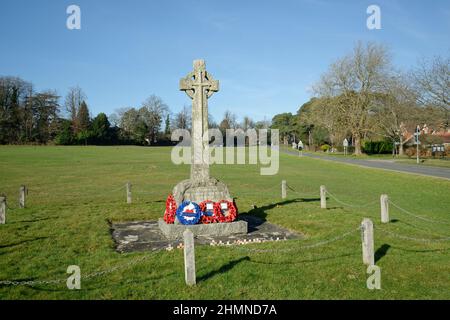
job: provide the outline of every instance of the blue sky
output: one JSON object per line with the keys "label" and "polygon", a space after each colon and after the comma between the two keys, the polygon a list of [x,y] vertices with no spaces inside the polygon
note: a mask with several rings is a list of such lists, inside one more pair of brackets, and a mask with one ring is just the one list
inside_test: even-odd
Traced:
{"label": "blue sky", "polygon": [[[257,120],[271,119],[274,114],[286,111],[293,112],[311,97],[310,87],[335,59],[349,52],[358,40],[381,42],[390,48],[395,65],[406,70],[416,63],[419,58],[440,55],[448,56],[450,49],[450,1],[383,1],[269,0],[207,0],[139,0],[117,1],[89,0],[0,0],[0,75],[19,76],[32,82],[37,90],[56,89],[59,95],[64,96],[70,86],[79,85],[87,95],[92,115],[102,112],[109,114],[118,108],[130,106],[138,107],[151,94],[159,95],[175,113],[191,101],[178,88],[179,79],[192,69],[192,60],[202,58],[206,60],[207,68],[220,83],[221,90],[210,99],[210,112],[216,120],[220,120],[225,110],[229,109],[241,117],[248,115]],[[81,7],[81,30],[67,30],[66,25],[66,9],[71,3]],[[382,30],[366,29],[367,7],[373,3],[381,7]]]}

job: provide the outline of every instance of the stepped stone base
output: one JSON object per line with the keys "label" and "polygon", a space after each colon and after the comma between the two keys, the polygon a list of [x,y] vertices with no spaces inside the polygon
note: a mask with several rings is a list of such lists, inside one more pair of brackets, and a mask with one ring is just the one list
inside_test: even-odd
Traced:
{"label": "stepped stone base", "polygon": [[180,182],[175,186],[173,190],[173,194],[177,207],[184,201],[192,201],[199,204],[201,202],[205,200],[210,200],[216,202],[221,200],[225,200],[232,201],[229,191],[226,185],[218,180],[214,178],[210,178],[205,181],[193,181],[190,179],[184,180]]}
{"label": "stepped stone base", "polygon": [[158,219],[158,224],[159,228],[165,237],[170,240],[183,239],[183,233],[186,229],[190,229],[193,232],[194,236],[217,236],[217,237],[233,235],[246,235],[248,232],[248,222],[241,220],[228,223],[199,224],[193,225],[168,224],[162,219]]}

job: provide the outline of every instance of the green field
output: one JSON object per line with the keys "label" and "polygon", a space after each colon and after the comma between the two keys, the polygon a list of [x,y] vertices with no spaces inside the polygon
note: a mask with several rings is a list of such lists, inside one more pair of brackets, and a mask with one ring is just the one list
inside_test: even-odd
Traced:
{"label": "green field", "polygon": [[[5,193],[10,201],[6,225],[0,225],[0,280],[34,281],[59,279],[59,283],[28,285],[0,285],[0,299],[450,299],[450,241],[435,241],[450,236],[450,181],[385,171],[281,154],[280,172],[275,176],[261,176],[256,165],[216,165],[211,170],[212,175],[227,183],[241,214],[255,214],[272,222],[304,234],[306,239],[233,247],[197,246],[196,251],[198,283],[191,289],[184,285],[183,254],[181,250],[146,253],[120,254],[115,252],[109,224],[115,221],[155,219],[162,217],[166,198],[175,184],[189,175],[189,166],[175,166],[170,162],[170,148],[120,147],[30,147],[2,146],[0,150],[0,193]],[[366,285],[366,267],[362,264],[360,235],[357,229],[364,217],[372,218],[375,225],[376,264],[381,267],[381,290],[367,290]],[[394,203],[425,219],[415,218],[391,206],[391,223],[381,225],[379,217],[379,195],[386,192]],[[67,290],[65,282],[68,265],[80,265],[83,275],[109,270],[110,272],[82,279],[82,290]],[[355,207],[345,206],[331,198],[328,203],[329,209],[321,210],[318,199],[319,187],[322,183],[338,199]],[[22,183],[29,187],[26,209],[17,209],[18,190]],[[129,179],[133,184],[133,204],[127,206],[123,186]],[[285,178],[292,189],[284,201],[280,196],[280,181]],[[327,240],[354,230],[349,236],[322,246],[303,248]],[[435,240],[423,241],[394,237],[385,231],[405,237]],[[254,252],[251,248],[274,249],[268,252]]]}

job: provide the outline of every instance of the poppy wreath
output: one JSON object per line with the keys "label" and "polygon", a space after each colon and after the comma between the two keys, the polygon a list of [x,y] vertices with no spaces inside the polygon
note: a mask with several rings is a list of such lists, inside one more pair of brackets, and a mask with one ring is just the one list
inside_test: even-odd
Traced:
{"label": "poppy wreath", "polygon": [[[223,222],[232,222],[237,218],[237,214],[238,214],[236,206],[234,202],[226,200],[220,200],[214,204],[214,214],[218,217],[218,221],[222,223]],[[221,206],[222,203],[226,203],[227,205],[228,214],[225,216]]]}
{"label": "poppy wreath", "polygon": [[179,222],[184,225],[193,225],[198,223],[199,222],[202,215],[202,212],[198,204],[195,203],[190,201],[185,201],[180,205],[176,211],[176,216]]}
{"label": "poppy wreath", "polygon": [[[200,223],[205,224],[215,223],[219,222],[218,217],[216,214],[215,205],[214,201],[210,200],[206,200],[202,202],[199,205],[202,212],[203,213],[200,220]],[[211,214],[208,214],[210,211],[207,210],[207,204],[209,204],[209,203],[213,204],[213,209]]]}
{"label": "poppy wreath", "polygon": [[172,194],[169,194],[169,195],[166,201],[166,207],[164,215],[164,221],[168,224],[174,224],[176,213],[177,208],[176,207],[176,203],[174,199]]}

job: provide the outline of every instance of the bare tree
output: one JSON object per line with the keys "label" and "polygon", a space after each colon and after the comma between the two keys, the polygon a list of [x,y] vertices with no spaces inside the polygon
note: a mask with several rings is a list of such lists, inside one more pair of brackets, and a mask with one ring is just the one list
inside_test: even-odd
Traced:
{"label": "bare tree", "polygon": [[70,88],[66,96],[65,101],[65,109],[69,116],[72,122],[72,128],[74,133],[76,133],[80,130],[78,120],[78,113],[81,106],[82,102],[86,100],[87,98],[85,94],[79,86],[75,86]]}
{"label": "bare tree", "polygon": [[[311,104],[308,111],[302,114],[302,121],[306,123],[314,124],[315,127],[320,127],[324,128],[328,131],[330,143],[334,147],[345,138],[347,131],[346,120],[347,116],[340,111],[338,98],[329,97],[325,98],[314,99]],[[312,134],[308,134],[310,140]]]}
{"label": "bare tree", "polygon": [[372,128],[374,134],[393,140],[393,144],[398,143],[400,156],[404,154],[404,144],[409,141],[404,139],[406,127],[415,127],[419,110],[416,104],[416,96],[413,91],[409,86],[404,76],[400,75],[387,78],[383,84],[383,92],[377,95],[372,108],[373,114],[372,118],[373,124]]}
{"label": "bare tree", "polygon": [[383,46],[371,43],[364,46],[359,42],[355,47],[352,53],[340,59],[331,65],[328,72],[324,74],[314,88],[315,93],[320,97],[331,98],[336,98],[333,102],[340,113],[346,117],[346,123],[348,128],[352,133],[355,149],[355,154],[359,155],[362,153],[361,142],[362,138],[370,131],[368,118],[374,99],[374,95],[380,91],[383,83],[390,73],[390,60],[386,50]]}
{"label": "bare tree", "polygon": [[444,58],[438,56],[430,60],[432,61],[423,59],[419,62],[418,66],[411,74],[414,82],[417,95],[419,102],[425,105],[435,106],[441,108],[445,114],[445,121],[444,126],[446,130],[449,126],[450,100],[450,57]]}
{"label": "bare tree", "polygon": [[[157,138],[161,128],[162,121],[166,116],[170,112],[168,107],[161,98],[155,95],[151,95],[150,97],[145,100],[140,111],[141,115],[147,126],[149,131],[149,140],[155,143],[157,142]],[[145,113],[143,109],[147,110]]]}
{"label": "bare tree", "polygon": [[224,114],[224,117],[219,126],[221,130],[225,133],[225,130],[228,129],[236,129],[237,127],[237,118],[235,114],[228,110],[226,110]]}
{"label": "bare tree", "polygon": [[255,123],[249,116],[245,116],[242,122],[241,127],[244,131],[251,129],[255,127]]}
{"label": "bare tree", "polygon": [[185,105],[180,112],[179,112],[175,114],[174,125],[176,129],[190,129],[191,127],[191,107]]}

